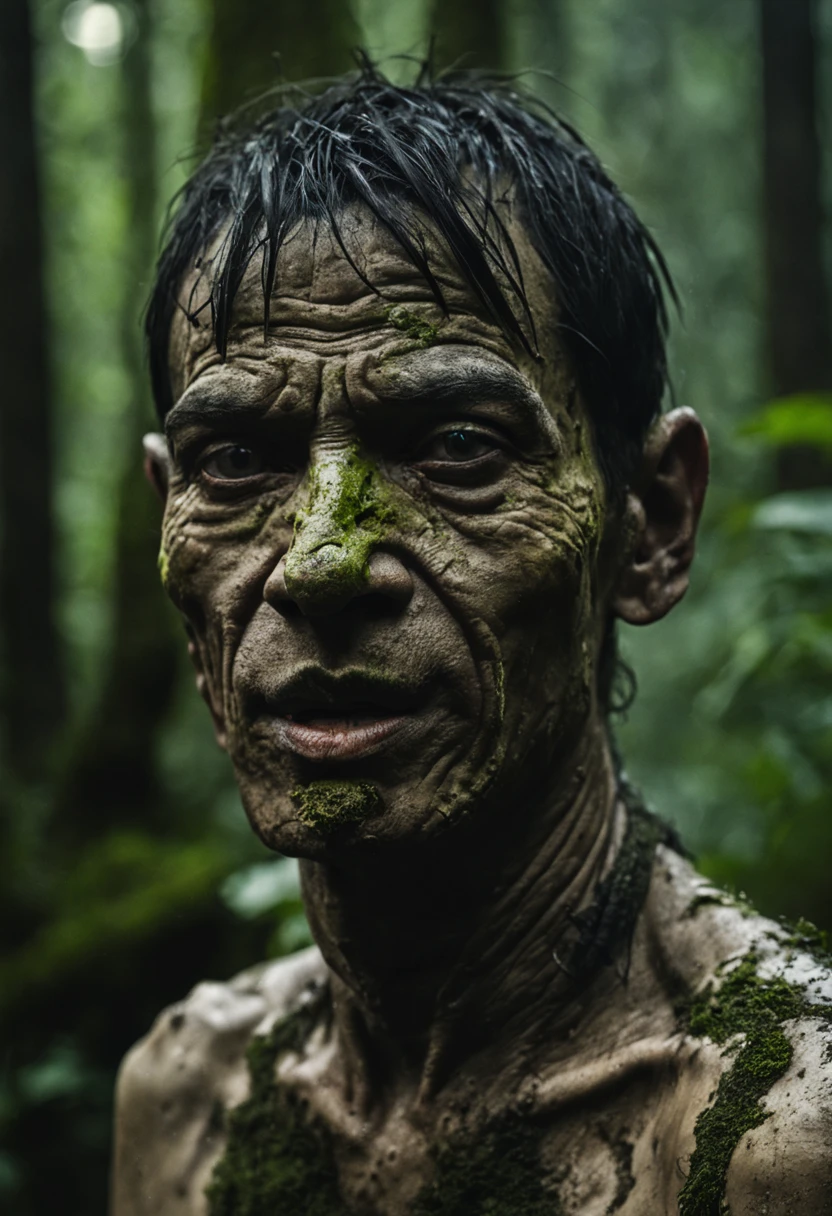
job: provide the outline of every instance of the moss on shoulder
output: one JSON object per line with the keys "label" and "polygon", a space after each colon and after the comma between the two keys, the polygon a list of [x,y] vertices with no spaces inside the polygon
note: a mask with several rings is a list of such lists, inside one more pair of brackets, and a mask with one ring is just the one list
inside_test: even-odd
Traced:
{"label": "moss on shoulder", "polygon": [[253,1038],[246,1053],[251,1089],[249,1098],[226,1115],[228,1139],[225,1155],[218,1161],[206,1193],[210,1216],[351,1216],[341,1198],[331,1140],[326,1129],[309,1115],[302,1100],[275,1083],[275,1067],[282,1053],[301,1049],[321,1011],[320,997],[278,1023],[270,1034]]}
{"label": "moss on shoulder", "polygon": [[784,1023],[803,1017],[819,1017],[832,1021],[832,1006],[810,1004],[802,988],[786,981],[781,975],[765,979],[758,974],[759,955],[751,949],[734,969],[727,973],[717,989],[710,985],[682,1010],[690,1035],[707,1037],[734,1056],[733,1065],[721,1076],[713,1104],[699,1114],[695,1126],[695,1149],[691,1159],[689,1176],[679,1195],[679,1216],[718,1216],[726,1210],[723,1199],[729,1165],[736,1146],[745,1133],[762,1124],[772,1114],[762,1106],[762,1099],[788,1068],[793,1056],[793,1046],[784,1029]]}
{"label": "moss on shoulder", "polygon": [[305,824],[322,832],[329,833],[350,824],[363,821],[380,813],[383,809],[382,799],[374,785],[367,781],[351,780],[318,780],[293,790],[291,796],[298,808],[298,816]]}
{"label": "moss on shoulder", "polygon": [[746,917],[757,915],[757,911],[743,893],[736,894],[726,890],[715,889],[700,892],[692,899],[685,912],[686,918],[693,918],[704,907],[714,907],[731,908],[740,913],[741,916]]}

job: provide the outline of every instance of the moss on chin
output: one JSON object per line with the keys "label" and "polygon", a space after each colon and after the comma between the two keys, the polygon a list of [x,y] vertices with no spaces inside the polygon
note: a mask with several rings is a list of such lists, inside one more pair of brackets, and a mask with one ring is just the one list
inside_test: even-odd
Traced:
{"label": "moss on chin", "polygon": [[683,1012],[691,1035],[709,1038],[735,1056],[733,1063],[720,1079],[713,1104],[698,1116],[695,1126],[695,1149],[691,1159],[689,1176],[679,1195],[679,1216],[716,1216],[725,1211],[723,1199],[730,1159],[742,1136],[771,1117],[761,1101],[776,1081],[785,1074],[793,1057],[793,1047],[783,1028],[784,1022],[803,1017],[832,1018],[832,1007],[808,1003],[802,990],[779,976],[764,980],[758,973],[759,957],[753,949],[726,975],[716,992],[711,985],[693,999]]}
{"label": "moss on chin", "polygon": [[383,803],[376,787],[367,781],[319,780],[294,790],[291,795],[298,808],[298,817],[307,825],[327,834],[348,825],[365,820],[379,814],[383,809]]}
{"label": "moss on chin", "polygon": [[385,310],[385,314],[388,321],[393,327],[404,334],[412,340],[414,349],[423,349],[435,344],[438,339],[439,333],[438,327],[423,318],[403,305],[392,305]]}

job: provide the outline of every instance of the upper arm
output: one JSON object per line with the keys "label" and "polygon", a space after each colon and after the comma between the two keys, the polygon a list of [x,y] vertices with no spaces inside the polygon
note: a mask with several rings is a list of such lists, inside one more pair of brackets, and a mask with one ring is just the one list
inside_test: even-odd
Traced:
{"label": "upper arm", "polygon": [[278,962],[243,973],[227,984],[200,983],[186,999],[160,1014],[149,1034],[127,1054],[120,1070],[116,1092],[115,1138],[111,1198],[111,1216],[205,1216],[207,1208],[204,1192],[225,1143],[223,1112],[241,1103],[248,1096],[249,1080],[245,1052],[253,1034],[288,1012],[305,985],[321,982],[326,971],[319,953],[312,948]]}
{"label": "upper arm", "polygon": [[188,999],[161,1014],[149,1035],[129,1052],[120,1069],[116,1093],[116,1111],[111,1216],[202,1216],[206,1211],[204,1191],[223,1145],[222,1110],[244,1099],[248,1085],[244,1049],[265,1008],[260,996],[240,996],[223,984],[200,985]]}
{"label": "upper arm", "polygon": [[762,1124],[743,1136],[734,1152],[728,1172],[726,1197],[732,1216],[758,1216],[762,1211],[771,1216],[829,1216],[832,1211],[832,1067],[827,1057],[831,1043],[827,1026],[808,1020],[797,1025],[794,1034],[794,1056],[788,1072],[773,1085],[763,1102],[770,1115]]}

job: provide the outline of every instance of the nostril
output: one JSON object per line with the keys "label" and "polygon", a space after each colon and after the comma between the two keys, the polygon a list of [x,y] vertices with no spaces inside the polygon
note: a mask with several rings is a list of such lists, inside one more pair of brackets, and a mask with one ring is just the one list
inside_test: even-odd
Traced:
{"label": "nostril", "polygon": [[398,607],[402,607],[410,601],[415,590],[411,573],[398,557],[388,553],[375,553],[370,558],[368,566],[368,578],[367,593],[375,600],[381,599],[387,602],[389,612],[389,605],[392,600]]}
{"label": "nostril", "polygon": [[264,586],[263,595],[264,599],[275,608],[284,609],[287,605],[292,603],[286,584],[285,576],[286,558],[284,554],[268,578]]}

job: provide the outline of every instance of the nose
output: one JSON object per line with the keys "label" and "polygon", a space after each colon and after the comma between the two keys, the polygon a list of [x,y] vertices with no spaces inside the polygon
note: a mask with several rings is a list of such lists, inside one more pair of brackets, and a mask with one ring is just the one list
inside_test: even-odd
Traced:
{"label": "nose", "polygon": [[413,592],[412,578],[403,564],[393,554],[376,552],[393,512],[379,487],[378,473],[354,446],[319,454],[310,471],[308,504],[297,514],[293,542],[268,579],[264,589],[264,599],[278,610],[293,602],[306,617],[326,616],[339,612],[359,597],[384,597],[392,608],[405,606]]}

